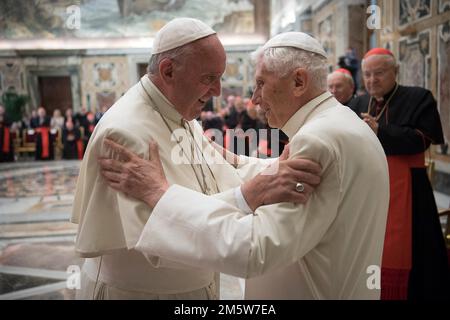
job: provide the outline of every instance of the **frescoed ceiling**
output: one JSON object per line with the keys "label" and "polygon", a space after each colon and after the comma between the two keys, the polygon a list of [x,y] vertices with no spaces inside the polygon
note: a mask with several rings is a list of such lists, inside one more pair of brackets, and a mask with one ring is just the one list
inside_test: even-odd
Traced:
{"label": "frescoed ceiling", "polygon": [[0,39],[19,40],[42,38],[48,39],[61,38],[106,38],[129,37],[151,37],[168,21],[176,17],[190,17],[197,18],[210,25],[220,33],[250,34],[255,33],[255,5],[259,0],[130,0],[0,0]]}

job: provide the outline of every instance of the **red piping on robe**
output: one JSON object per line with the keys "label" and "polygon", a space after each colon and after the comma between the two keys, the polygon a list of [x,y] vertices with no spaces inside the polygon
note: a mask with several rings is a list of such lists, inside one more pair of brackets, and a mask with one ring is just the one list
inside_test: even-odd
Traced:
{"label": "red piping on robe", "polygon": [[50,129],[47,127],[41,127],[36,129],[36,132],[41,134],[42,147],[41,156],[43,158],[48,158],[50,153],[49,154],[50,148],[50,138],[49,140]]}
{"label": "red piping on robe", "polygon": [[5,127],[3,128],[4,132],[3,141],[3,145],[2,152],[7,153],[11,152],[10,151],[10,131],[8,127]]}
{"label": "red piping on robe", "polygon": [[383,253],[381,275],[381,300],[403,300],[407,299],[408,283],[412,262],[412,187],[411,168],[425,168],[424,152],[419,154],[404,156],[387,156],[389,169],[390,191],[390,197]]}
{"label": "red piping on robe", "polygon": [[76,141],[77,147],[77,151],[78,159],[82,160],[83,158],[84,145],[82,139],[81,141],[80,139]]}

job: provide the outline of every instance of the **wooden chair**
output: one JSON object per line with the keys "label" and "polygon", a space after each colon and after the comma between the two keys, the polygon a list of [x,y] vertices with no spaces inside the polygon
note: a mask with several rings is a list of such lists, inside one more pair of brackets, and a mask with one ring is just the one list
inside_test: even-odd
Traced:
{"label": "wooden chair", "polygon": [[17,133],[18,137],[22,137],[17,139],[15,143],[19,143],[15,145],[16,147],[15,151],[18,158],[24,155],[29,156],[30,153],[35,153],[36,148],[36,144],[35,140],[36,138],[36,134],[34,130],[22,129],[21,134]]}

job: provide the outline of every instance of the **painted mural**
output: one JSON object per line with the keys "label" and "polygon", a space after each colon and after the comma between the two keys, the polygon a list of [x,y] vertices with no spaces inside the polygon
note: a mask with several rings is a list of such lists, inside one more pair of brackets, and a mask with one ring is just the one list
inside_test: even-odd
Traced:
{"label": "painted mural", "polygon": [[13,39],[47,38],[64,37],[92,38],[99,37],[146,37],[153,36],[165,23],[174,18],[182,16],[197,18],[210,25],[219,32],[228,33],[251,34],[255,32],[254,11],[253,0],[225,0],[221,1],[213,0],[29,0],[25,1],[9,0],[1,0],[0,5],[0,38]]}
{"label": "painted mural", "polygon": [[450,141],[450,85],[449,87],[450,79],[450,23],[448,20],[447,22],[438,26],[438,33],[437,38],[438,46],[438,102],[442,124],[446,141],[446,145],[442,148],[441,153],[450,154],[450,150],[447,149]]}
{"label": "painted mural", "polygon": [[428,58],[430,50],[430,31],[426,31],[419,34],[417,37],[405,38],[400,39],[399,44],[399,53],[400,71],[399,80],[402,85],[411,86],[418,86],[427,88],[428,86],[429,69],[428,64]]}
{"label": "painted mural", "polygon": [[103,106],[110,107],[122,94],[128,90],[130,86],[128,77],[121,77],[118,75],[125,75],[129,72],[126,57],[118,56],[111,56],[109,57],[89,57],[83,58],[82,65],[82,76],[84,80],[81,82],[82,104],[87,107],[88,110],[99,111]]}
{"label": "painted mural", "polygon": [[439,11],[437,12],[441,13],[445,12],[450,11],[450,0],[439,0]]}
{"label": "painted mural", "polygon": [[20,96],[27,95],[26,88],[26,84],[24,78],[24,68],[23,64],[20,59],[8,58],[0,58],[0,104],[3,104],[8,110],[10,102],[5,101],[14,96],[16,100]]}
{"label": "painted mural", "polygon": [[6,61],[0,61],[0,72],[1,76],[0,81],[0,92],[10,90],[14,90],[18,91],[24,89],[21,80],[21,67],[18,61],[13,61],[10,60]]}
{"label": "painted mural", "polygon": [[330,61],[335,61],[336,57],[335,56],[335,36],[333,30],[333,23],[334,23],[332,14],[318,24],[318,39],[323,46],[327,54]]}
{"label": "painted mural", "polygon": [[431,0],[399,0],[399,25],[401,26],[416,22],[431,16]]}
{"label": "painted mural", "polygon": [[230,95],[249,96],[251,89],[253,85],[253,75],[254,70],[249,60],[249,54],[246,52],[234,52],[227,54],[227,63],[225,71],[222,77],[222,96],[226,97]]}

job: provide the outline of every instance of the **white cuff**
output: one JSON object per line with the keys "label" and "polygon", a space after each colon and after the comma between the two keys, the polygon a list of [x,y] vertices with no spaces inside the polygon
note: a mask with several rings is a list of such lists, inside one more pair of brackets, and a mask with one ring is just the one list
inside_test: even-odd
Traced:
{"label": "white cuff", "polygon": [[252,214],[254,213],[250,207],[249,207],[247,202],[244,197],[241,190],[241,186],[234,188],[234,194],[235,200],[239,209],[245,213],[248,214]]}

